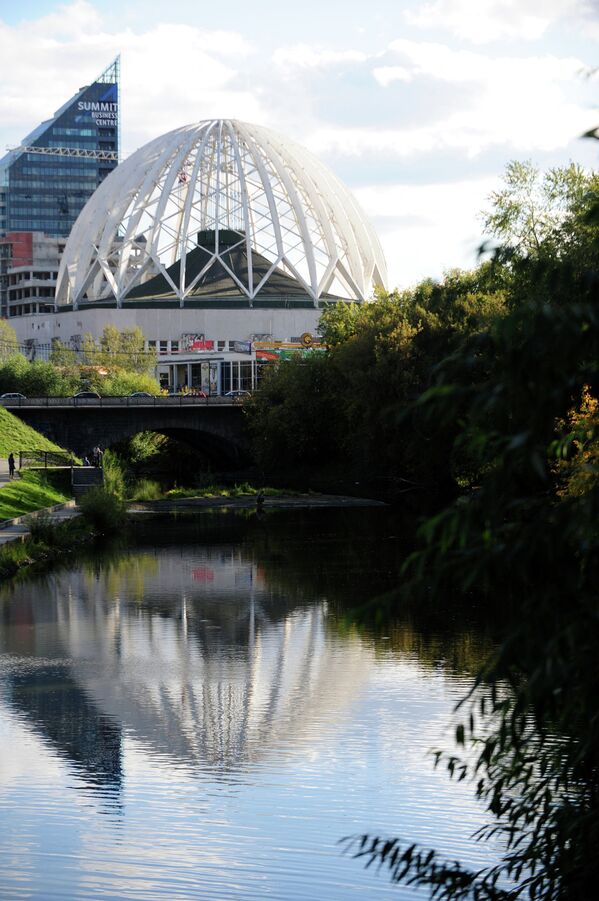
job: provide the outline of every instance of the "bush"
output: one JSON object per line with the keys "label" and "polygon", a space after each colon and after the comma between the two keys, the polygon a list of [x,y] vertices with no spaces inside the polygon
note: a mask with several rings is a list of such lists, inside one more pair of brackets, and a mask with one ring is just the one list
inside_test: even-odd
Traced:
{"label": "bush", "polygon": [[103,455],[102,461],[102,465],[104,473],[104,487],[107,493],[122,501],[126,497],[127,491],[127,468],[119,456],[112,451],[106,450]]}
{"label": "bush", "polygon": [[136,484],[131,496],[133,500],[145,501],[158,500],[163,496],[163,492],[159,482],[149,479],[140,479]]}
{"label": "bush", "polygon": [[136,391],[144,391],[157,396],[161,394],[160,386],[154,377],[146,373],[137,373],[115,368],[106,376],[102,376],[96,373],[90,380],[91,387],[104,396],[127,396]]}
{"label": "bush", "polygon": [[56,538],[57,526],[53,521],[51,515],[48,511],[44,510],[36,515],[29,516],[25,521],[31,536],[34,541],[38,541],[48,545],[54,544]]}
{"label": "bush", "polygon": [[113,532],[122,527],[125,519],[125,506],[122,499],[102,488],[93,488],[84,494],[78,503],[83,515],[89,523],[101,533]]}

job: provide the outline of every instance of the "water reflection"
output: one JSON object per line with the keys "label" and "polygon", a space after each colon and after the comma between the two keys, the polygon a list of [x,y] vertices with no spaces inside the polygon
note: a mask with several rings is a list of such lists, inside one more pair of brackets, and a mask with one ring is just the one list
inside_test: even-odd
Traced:
{"label": "water reflection", "polygon": [[290,601],[269,586],[263,569],[248,552],[217,546],[194,552],[174,550],[130,556],[97,572],[86,569],[51,577],[44,596],[32,602],[28,585],[17,586],[4,606],[3,653],[60,661],[9,672],[5,677],[8,704],[29,719],[65,755],[97,780],[115,785],[120,781],[120,745],[123,730],[179,765],[233,770],[265,756],[279,741],[300,741],[307,722],[319,719],[334,723],[367,675],[371,653],[357,637],[349,641],[326,632],[327,603]]}
{"label": "water reflection", "polygon": [[0,897],[69,901],[133,898],[145,901],[284,898],[288,899],[413,898],[340,856],[336,841],[345,834],[373,829],[384,835],[400,832],[478,866],[482,858],[468,837],[482,822],[468,788],[447,783],[425,754],[445,736],[453,703],[465,690],[469,676],[450,671],[470,664],[477,653],[475,631],[464,629],[450,640],[423,635],[416,622],[390,628],[382,641],[338,618],[340,604],[354,605],[395,584],[398,550],[385,523],[320,514],[312,519],[292,516],[255,524],[226,516],[145,522],[133,537],[129,551],[5,588],[0,600]]}

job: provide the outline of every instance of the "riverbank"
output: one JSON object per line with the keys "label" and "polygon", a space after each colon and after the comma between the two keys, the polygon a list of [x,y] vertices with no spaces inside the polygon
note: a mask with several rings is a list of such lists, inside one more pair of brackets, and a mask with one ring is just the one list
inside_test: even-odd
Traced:
{"label": "riverbank", "polygon": [[256,495],[220,496],[216,495],[191,497],[171,498],[148,501],[133,501],[128,506],[128,512],[167,512],[185,509],[224,507],[230,508],[271,510],[276,509],[343,508],[368,507],[384,507],[388,505],[382,501],[341,495],[299,494],[278,494],[264,497],[261,503],[258,503]]}
{"label": "riverbank", "polygon": [[9,520],[47,508],[68,502],[71,498],[62,488],[50,481],[47,475],[41,472],[29,471],[23,471],[20,476],[12,480],[5,478],[0,481],[0,521]]}

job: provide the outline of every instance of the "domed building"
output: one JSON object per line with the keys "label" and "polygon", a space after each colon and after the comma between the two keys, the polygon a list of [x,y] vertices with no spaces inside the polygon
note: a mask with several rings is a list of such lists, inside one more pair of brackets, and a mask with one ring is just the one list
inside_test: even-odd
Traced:
{"label": "domed building", "polygon": [[[331,171],[304,148],[270,130],[235,120],[208,120],[174,130],[146,144],[117,167],[96,190],[80,214],[70,234],[58,272],[55,313],[12,318],[21,338],[76,343],[85,332],[98,337],[108,322],[122,329],[138,325],[158,355],[163,383],[175,390],[184,386],[217,389],[248,387],[247,376],[222,377],[221,367],[192,371],[193,362],[243,362],[272,358],[303,346],[314,346],[320,312],[328,302],[367,301],[376,285],[386,286],[386,265],[377,236],[352,194]],[[196,355],[183,362],[182,355]]]}

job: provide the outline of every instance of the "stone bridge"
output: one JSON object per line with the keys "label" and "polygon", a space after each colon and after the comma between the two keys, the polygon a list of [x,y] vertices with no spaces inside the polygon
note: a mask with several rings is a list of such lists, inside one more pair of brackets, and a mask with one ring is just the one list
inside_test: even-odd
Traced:
{"label": "stone bridge", "polygon": [[69,398],[1,398],[0,403],[26,423],[54,442],[80,456],[90,453],[95,446],[107,448],[142,431],[153,431],[181,440],[200,450],[214,461],[222,465],[234,465],[245,462],[249,456],[249,443],[247,438],[242,407],[236,398],[212,397],[155,397]]}

